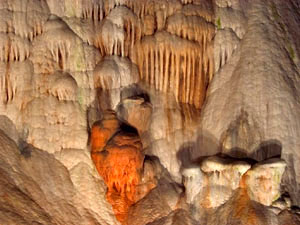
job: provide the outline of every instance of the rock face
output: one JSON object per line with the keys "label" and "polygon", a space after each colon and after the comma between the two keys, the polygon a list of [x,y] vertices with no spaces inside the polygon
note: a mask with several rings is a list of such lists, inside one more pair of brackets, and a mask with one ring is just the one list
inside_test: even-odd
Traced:
{"label": "rock face", "polygon": [[250,0],[4,0],[0,0],[0,224],[126,224],[130,225],[161,224],[207,224],[211,225],[258,224],[270,225],[299,224],[300,190],[300,58],[300,4],[298,0]]}
{"label": "rock face", "polygon": [[283,173],[284,173],[286,165],[284,161],[276,159],[272,159],[258,164],[255,167],[248,171],[245,175],[246,176],[245,181],[247,187],[247,191],[250,198],[265,205],[271,205],[274,201],[278,199],[280,195],[280,185]]}
{"label": "rock face", "polygon": [[[109,205],[104,199],[105,191],[105,185],[98,177],[93,169],[93,165],[89,159],[88,164],[84,162],[80,162],[76,164],[69,170],[52,155],[42,150],[28,146],[23,149],[18,149],[17,145],[1,131],[0,134],[0,159],[1,163],[0,168],[0,184],[1,188],[0,195],[0,223],[3,224],[104,224],[118,224]],[[90,211],[86,212],[86,206],[89,206]],[[85,153],[81,153],[81,159]]]}
{"label": "rock face", "polygon": [[[211,135],[218,140],[215,151],[221,151],[234,157],[248,157],[259,161],[279,155],[287,162],[287,173],[284,179],[288,192],[292,195],[293,203],[299,205],[299,160],[299,148],[300,144],[299,133],[299,83],[299,41],[294,34],[299,33],[299,26],[290,34],[290,30],[298,20],[299,14],[293,11],[300,8],[298,1],[289,1],[284,8],[281,1],[271,1],[266,4],[259,1],[251,1],[250,5],[242,1],[217,1],[219,6],[229,5],[236,12],[246,15],[246,26],[242,24],[245,19],[231,20],[228,15],[235,17],[227,8],[221,8],[218,15],[220,27],[230,27],[233,31],[238,30],[243,32],[235,32],[240,40],[238,46],[225,65],[216,73],[207,93],[206,105],[202,112],[201,121],[202,121],[201,132],[207,135]],[[202,152],[197,152],[193,157],[199,157]],[[232,21],[239,21],[235,26]],[[287,16],[289,12],[291,16]]]}

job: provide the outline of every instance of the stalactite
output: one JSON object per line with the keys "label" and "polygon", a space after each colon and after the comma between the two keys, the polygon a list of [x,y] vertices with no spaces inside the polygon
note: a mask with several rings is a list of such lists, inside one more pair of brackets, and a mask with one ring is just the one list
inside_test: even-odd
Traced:
{"label": "stalactite", "polygon": [[[47,81],[44,81],[42,85],[47,86],[48,86],[46,92],[56,97],[60,101],[75,101],[77,97],[77,90],[78,88],[77,83],[73,77],[70,74],[66,73],[56,72],[55,74],[51,74],[47,79]],[[45,82],[49,84],[45,85]]]}
{"label": "stalactite", "polygon": [[180,75],[179,77],[180,73],[180,52],[176,54],[176,52],[172,53],[175,55],[175,97],[178,102],[179,100],[179,91]]}
{"label": "stalactite", "polygon": [[160,72],[161,76],[159,76],[159,81],[158,88],[159,90],[163,90],[164,73],[164,49],[162,48],[160,48],[159,53],[160,65],[160,69],[159,74]]}
{"label": "stalactite", "polygon": [[165,54],[166,60],[165,71],[163,71],[164,73],[164,82],[162,90],[165,92],[169,91],[168,90],[169,74],[169,70],[170,54],[169,52],[166,48]]}
{"label": "stalactite", "polygon": [[127,8],[123,6],[119,6],[110,11],[109,15],[104,19],[101,25],[98,29],[95,36],[95,46],[99,48],[102,55],[116,55],[125,57],[130,56],[133,48],[136,42],[140,40],[142,36],[142,30],[140,21],[134,13]]}
{"label": "stalactite", "polygon": [[31,45],[27,39],[23,39],[11,33],[8,34],[4,33],[0,33],[0,61],[8,62],[9,61],[22,61],[26,60],[29,56],[29,50]]}
{"label": "stalactite", "polygon": [[70,51],[70,47],[68,47],[68,46],[65,42],[61,41],[57,41],[57,43],[52,43],[50,49],[52,56],[55,61],[59,66],[59,67],[62,71],[65,67],[66,69],[66,65],[68,57],[68,52]]}
{"label": "stalactite", "polygon": [[1,102],[0,104],[7,104],[12,101],[16,93],[16,89],[15,85],[13,89],[13,85],[10,78],[10,62],[8,62],[7,64],[6,62],[5,70],[3,71],[1,71],[0,78],[0,96]]}
{"label": "stalactite", "polygon": [[158,90],[158,87],[159,77],[161,74],[159,72],[159,48],[158,48],[156,49],[155,50],[155,74],[154,79],[155,89]]}
{"label": "stalactite", "polygon": [[178,13],[173,15],[168,18],[167,23],[166,30],[171,33],[183,38],[193,41],[196,41],[204,46],[206,46],[206,44],[207,40],[211,41],[214,35],[215,27],[212,23],[207,22],[206,20],[199,16],[186,16],[182,13]]}
{"label": "stalactite", "polygon": [[155,66],[155,62],[154,58],[155,60],[154,54],[154,50],[150,50],[150,60],[151,64],[150,77],[150,84],[153,85],[154,85],[154,80]]}
{"label": "stalactite", "polygon": [[126,7],[135,14],[138,18],[143,20],[147,16],[155,16],[156,18],[156,22],[161,21],[159,22],[162,26],[161,29],[164,25],[167,17],[173,14],[182,8],[182,4],[179,1],[175,0],[167,1],[169,0],[138,0],[140,1],[132,0],[111,0],[109,1],[104,1],[104,7],[103,5],[105,15],[109,15],[113,10],[121,6],[125,6]]}
{"label": "stalactite", "polygon": [[100,1],[84,1],[82,5],[82,9],[81,18],[91,20],[96,24],[101,21],[103,20],[105,13],[105,9],[103,0],[98,0]]}
{"label": "stalactite", "polygon": [[2,104],[6,104],[13,100],[14,97],[16,93],[16,85],[13,85],[10,77],[11,67],[11,58],[12,51],[10,50],[12,49],[11,45],[11,41],[12,40],[8,39],[7,46],[6,57],[7,61],[3,65],[2,72],[0,69],[0,96],[1,102]]}
{"label": "stalactite", "polygon": [[181,0],[182,4],[188,4],[193,3],[193,0]]}
{"label": "stalactite", "polygon": [[[207,85],[211,78],[213,73],[213,52],[210,46],[212,33],[203,33],[210,37],[205,41],[203,40],[204,43],[199,43],[183,39],[164,31],[161,32],[157,32],[154,36],[143,38],[135,47],[136,51],[134,61],[139,65],[141,76],[140,74],[141,80],[143,80],[157,90],[165,92],[171,91],[178,102],[191,104],[199,108],[200,108],[204,100]],[[139,56],[144,55],[144,57]]]}
{"label": "stalactite", "polygon": [[[215,36],[214,41],[214,47],[215,67],[214,65],[215,72],[219,72],[218,71],[231,57],[233,53],[237,47],[240,41],[236,34],[230,29],[221,29],[223,30],[219,30]],[[226,45],[224,45],[224,41],[226,41]]]}

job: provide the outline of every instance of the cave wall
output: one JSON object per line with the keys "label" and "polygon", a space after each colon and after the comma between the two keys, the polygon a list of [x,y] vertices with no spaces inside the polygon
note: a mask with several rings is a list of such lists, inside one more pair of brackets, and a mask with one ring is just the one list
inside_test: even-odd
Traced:
{"label": "cave wall", "polygon": [[[162,201],[151,214],[158,216],[152,218],[142,218],[137,224],[153,223],[168,223],[183,214],[192,225],[197,220],[205,221],[209,224],[217,224],[221,221],[211,221],[194,211],[191,218],[185,214],[193,210],[181,203],[186,202],[196,209],[203,207],[220,207],[215,198],[219,192],[218,186],[226,186],[227,190],[220,194],[221,201],[228,202],[228,206],[213,213],[220,214],[230,211],[226,207],[246,199],[264,204],[256,195],[233,194],[239,184],[233,187],[226,183],[204,174],[200,162],[206,157],[218,154],[234,158],[253,160],[251,166],[274,157],[284,159],[286,167],[281,186],[275,193],[288,193],[294,206],[300,206],[300,170],[299,166],[300,152],[300,110],[299,17],[300,6],[297,0],[282,1],[278,0],[139,0],[1,0],[0,8],[0,129],[14,141],[21,154],[21,160],[39,161],[33,157],[24,158],[28,151],[41,151],[47,161],[49,156],[59,171],[66,170],[61,176],[71,181],[68,188],[74,192],[72,200],[76,206],[72,212],[83,215],[83,224],[117,224],[111,206],[106,202],[104,193],[109,181],[99,175],[90,154],[93,144],[102,142],[93,142],[92,133],[93,126],[103,119],[107,111],[113,111],[121,122],[134,127],[142,146],[140,150],[145,159],[143,168],[150,167],[139,175],[151,178],[143,183],[144,195],[154,188],[149,194],[153,199],[145,197],[130,210],[131,215],[140,215],[145,205],[156,205],[161,191],[166,187],[173,190],[172,196],[162,196]],[[66,222],[47,206],[42,210],[38,209],[38,213],[47,212],[45,219],[58,218],[50,223],[61,223],[72,224],[75,219]],[[90,185],[81,185],[80,168],[85,168]],[[89,196],[86,207],[81,203],[82,196]],[[196,183],[187,183],[187,177],[194,177]],[[22,216],[24,224],[31,220]],[[182,186],[192,189],[183,192]],[[19,157],[16,150],[12,158]],[[104,204],[101,209],[96,200]],[[244,179],[237,176],[237,183]],[[205,202],[199,205],[195,199]],[[36,181],[38,185],[45,181],[41,180]],[[275,224],[279,222],[273,221],[265,223]],[[199,192],[207,193],[198,197]],[[98,215],[104,210],[104,216]],[[19,168],[27,167],[26,163]],[[15,186],[23,185],[17,182]]]}

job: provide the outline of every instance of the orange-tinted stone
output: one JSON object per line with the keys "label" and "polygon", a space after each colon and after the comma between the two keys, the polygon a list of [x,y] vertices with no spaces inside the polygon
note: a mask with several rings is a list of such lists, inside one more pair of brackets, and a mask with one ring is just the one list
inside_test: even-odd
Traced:
{"label": "orange-tinted stone", "polygon": [[92,128],[91,135],[91,148],[92,152],[102,151],[104,147],[108,141],[118,130],[120,126],[120,123],[116,116],[114,112],[110,111],[106,111],[108,112],[105,112],[102,120],[100,121],[95,122]]}
{"label": "orange-tinted stone", "polygon": [[[141,180],[141,174],[144,158],[142,151],[142,144],[140,138],[137,133],[133,132],[131,130],[119,131],[125,126],[116,126],[120,124],[116,118],[110,118],[99,122],[93,126],[92,133],[92,151],[91,155],[98,172],[103,178],[108,188],[106,196],[108,201],[112,206],[117,218],[122,224],[126,224],[127,214],[130,206],[137,201],[136,188],[139,184]],[[110,129],[109,125],[113,125],[113,129]]]}

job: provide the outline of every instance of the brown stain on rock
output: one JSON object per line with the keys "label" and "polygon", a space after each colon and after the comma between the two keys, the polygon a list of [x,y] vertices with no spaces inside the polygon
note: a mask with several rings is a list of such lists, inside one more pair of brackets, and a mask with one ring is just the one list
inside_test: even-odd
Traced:
{"label": "brown stain on rock", "polygon": [[259,222],[257,213],[258,213],[254,207],[252,206],[251,201],[249,197],[246,189],[241,189],[239,192],[237,199],[235,202],[236,204],[232,207],[234,207],[233,214],[233,218],[236,219],[240,220],[242,223],[243,224],[252,225],[256,225],[260,224]]}

